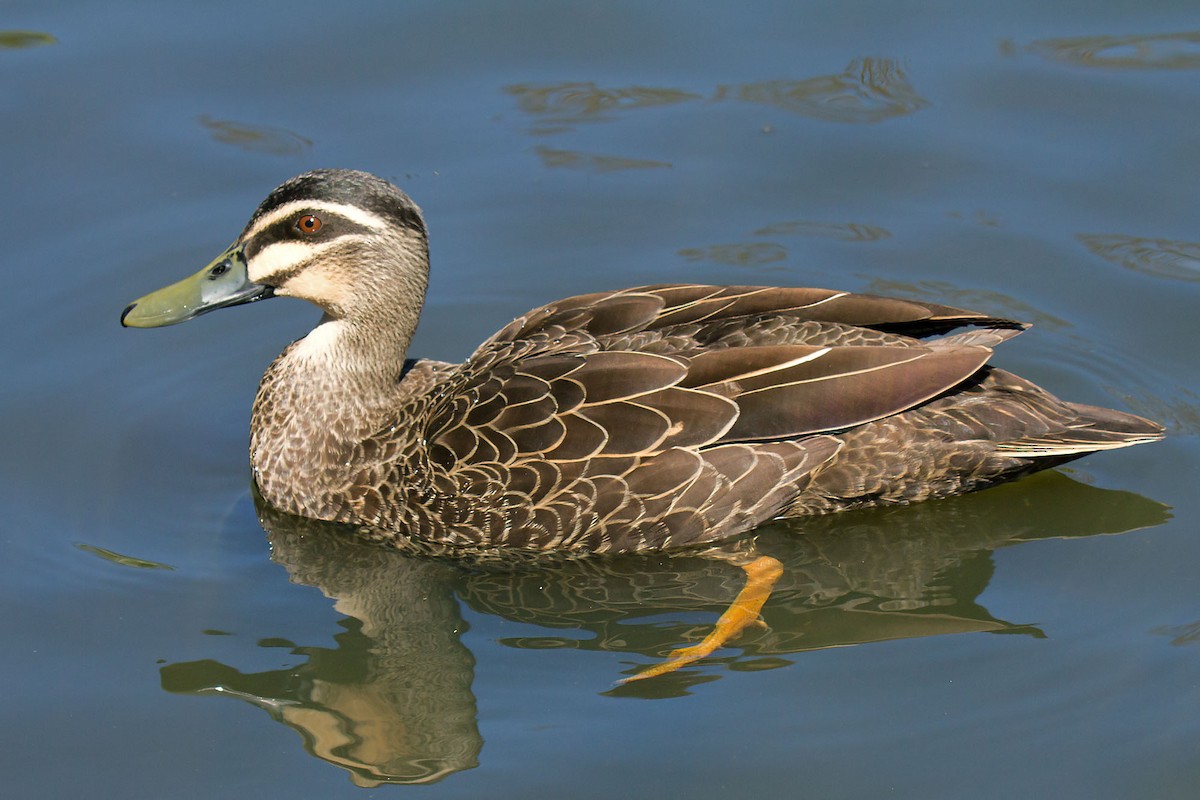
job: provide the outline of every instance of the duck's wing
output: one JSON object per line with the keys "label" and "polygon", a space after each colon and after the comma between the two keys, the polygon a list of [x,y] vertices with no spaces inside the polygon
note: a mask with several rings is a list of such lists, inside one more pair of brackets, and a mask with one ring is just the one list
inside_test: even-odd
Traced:
{"label": "duck's wing", "polygon": [[[984,364],[991,352],[987,346],[940,341],[923,346],[909,338],[879,345],[827,346],[794,343],[707,348],[677,330],[691,331],[694,324],[784,317],[858,327],[938,331],[962,325],[1020,326],[1010,321],[943,306],[819,289],[669,285],[574,297],[532,311],[511,323],[480,347],[443,390],[443,398],[430,415],[427,436],[435,462],[448,469],[465,462],[521,459],[572,460],[606,456],[646,456],[674,448],[700,448],[724,442],[779,440],[843,429],[904,411],[964,381]],[[651,330],[679,340],[664,349],[661,337],[649,353],[637,347]]]}
{"label": "duck's wing", "polygon": [[[983,346],[897,344],[873,346],[764,345],[707,349],[681,345],[666,353],[633,350],[639,331],[677,329],[697,321],[791,313],[884,325],[934,325],[991,319],[966,312],[818,290],[728,289],[712,287],[659,287],[567,301],[532,312],[489,341],[438,387],[417,424],[428,463],[406,473],[433,475],[425,494],[442,523],[451,518],[467,543],[564,548],[635,549],[712,541],[773,517],[837,452],[841,442],[820,433],[841,430],[909,409],[969,379],[991,354]],[[368,520],[382,505],[367,501],[362,516]],[[451,497],[489,498],[452,507]]]}
{"label": "duck's wing", "polygon": [[723,436],[722,441],[748,441],[797,437],[837,431],[897,414],[943,393],[973,376],[986,362],[992,350],[981,346],[822,346],[790,345],[704,351],[691,358],[685,385],[736,401],[739,413],[735,422]]}
{"label": "duck's wing", "polygon": [[[805,482],[835,455],[842,444],[834,437],[810,436],[805,439],[741,442],[728,437],[742,414],[737,400],[707,386],[688,385],[688,359],[629,351],[604,351],[576,335],[571,351],[529,352],[523,342],[500,344],[470,360],[443,388],[419,427],[428,446],[410,456],[428,460],[417,470],[394,464],[403,474],[426,476],[429,485],[411,494],[407,507],[416,509],[403,526],[447,543],[467,546],[602,551],[623,551],[683,546],[713,541],[748,529],[777,514]],[[391,505],[367,486],[358,517],[369,524],[386,524]],[[397,481],[379,474],[367,483],[383,487]]]}

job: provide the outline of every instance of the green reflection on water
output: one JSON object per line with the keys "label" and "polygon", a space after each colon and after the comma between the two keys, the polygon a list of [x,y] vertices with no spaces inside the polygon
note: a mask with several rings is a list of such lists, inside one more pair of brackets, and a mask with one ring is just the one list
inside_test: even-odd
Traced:
{"label": "green reflection on water", "polygon": [[84,543],[75,543],[75,548],[99,557],[105,560],[122,566],[146,569],[173,570],[171,565],[122,554],[114,551]]}
{"label": "green reflection on water", "polygon": [[25,49],[57,43],[57,39],[49,34],[40,32],[16,30],[0,30],[0,49]]}

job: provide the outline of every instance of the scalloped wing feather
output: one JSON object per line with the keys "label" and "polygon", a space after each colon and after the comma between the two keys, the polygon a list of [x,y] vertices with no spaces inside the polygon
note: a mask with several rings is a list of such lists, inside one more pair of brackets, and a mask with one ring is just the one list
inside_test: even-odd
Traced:
{"label": "scalloped wing feather", "polygon": [[508,464],[531,458],[568,461],[623,455],[646,457],[677,447],[701,448],[729,441],[771,440],[837,430],[903,411],[964,381],[985,362],[990,352],[986,347],[943,344],[917,348],[916,341],[893,336],[886,346],[824,347],[790,344],[706,350],[685,335],[661,344],[659,353],[623,349],[630,337],[645,331],[700,331],[697,326],[784,318],[849,326],[875,325],[892,328],[938,324],[1007,324],[1002,320],[943,306],[821,289],[690,285],[661,285],[572,297],[528,312],[493,336],[463,366],[429,416],[426,433],[434,463],[449,471],[480,460],[503,456]]}

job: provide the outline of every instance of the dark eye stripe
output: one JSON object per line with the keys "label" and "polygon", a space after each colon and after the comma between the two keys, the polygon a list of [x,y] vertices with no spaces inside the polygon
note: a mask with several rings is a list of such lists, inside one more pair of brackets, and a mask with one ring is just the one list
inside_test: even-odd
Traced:
{"label": "dark eye stripe", "polygon": [[[245,253],[247,259],[251,258],[267,246],[280,241],[326,241],[346,235],[378,235],[377,231],[329,211],[322,211],[315,213],[306,211],[278,221],[254,235],[246,244]],[[322,221],[319,238],[310,232],[302,232],[297,227],[297,219],[310,215],[318,217]]]}

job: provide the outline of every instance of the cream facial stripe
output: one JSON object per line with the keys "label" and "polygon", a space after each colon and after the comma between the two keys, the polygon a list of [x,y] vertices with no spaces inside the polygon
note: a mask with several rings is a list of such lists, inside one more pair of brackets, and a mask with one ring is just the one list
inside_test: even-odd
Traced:
{"label": "cream facial stripe", "polygon": [[305,241],[282,241],[271,243],[253,255],[247,262],[247,275],[250,281],[260,283],[274,276],[283,275],[320,256],[324,251],[336,246],[343,246],[348,239],[365,239],[365,236],[349,234],[341,236],[332,241],[316,244]]}
{"label": "cream facial stripe", "polygon": [[249,230],[243,238],[249,240],[269,227],[302,211],[323,212],[333,213],[361,226],[380,232],[388,230],[388,224],[383,218],[360,207],[345,204],[306,200],[298,200],[275,209],[255,222],[254,226]]}

